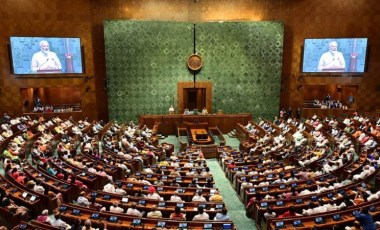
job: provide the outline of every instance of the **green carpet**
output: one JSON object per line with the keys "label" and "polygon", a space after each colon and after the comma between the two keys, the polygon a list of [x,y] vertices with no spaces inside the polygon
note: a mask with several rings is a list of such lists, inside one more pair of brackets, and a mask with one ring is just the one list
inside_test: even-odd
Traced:
{"label": "green carpet", "polygon": [[237,229],[246,230],[247,229],[253,230],[257,229],[255,224],[253,220],[246,217],[245,210],[244,206],[238,197],[235,190],[234,190],[229,181],[225,176],[225,175],[217,160],[215,159],[207,159],[207,163],[212,173],[217,187],[221,193],[223,197],[228,210],[228,214],[232,219]]}

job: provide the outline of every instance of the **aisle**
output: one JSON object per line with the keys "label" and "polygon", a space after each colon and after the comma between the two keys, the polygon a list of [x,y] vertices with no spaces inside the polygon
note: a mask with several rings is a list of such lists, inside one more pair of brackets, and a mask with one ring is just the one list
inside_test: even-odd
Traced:
{"label": "aisle", "polygon": [[243,230],[248,229],[253,230],[257,229],[255,225],[253,220],[246,217],[245,210],[244,206],[238,197],[235,191],[231,185],[228,179],[226,178],[224,173],[217,160],[215,159],[207,159],[207,163],[212,173],[217,187],[220,191],[223,197],[228,210],[228,214],[232,219],[236,226],[238,230]]}

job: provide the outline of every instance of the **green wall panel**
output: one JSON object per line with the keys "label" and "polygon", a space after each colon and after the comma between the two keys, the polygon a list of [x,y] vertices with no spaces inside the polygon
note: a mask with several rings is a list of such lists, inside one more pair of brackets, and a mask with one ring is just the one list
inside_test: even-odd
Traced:
{"label": "green wall panel", "polygon": [[255,117],[260,116],[268,118],[272,118],[278,113],[280,98],[280,85],[282,62],[283,40],[283,24],[279,22],[225,22],[221,23],[200,23],[196,25],[196,49],[198,54],[203,57],[204,63],[204,67],[197,77],[198,80],[211,80],[213,83],[213,110],[221,109],[227,113],[246,112],[251,112]]}
{"label": "green wall panel", "polygon": [[[112,20],[105,22],[105,40],[107,71],[109,107],[109,117],[120,121],[137,120],[138,114],[159,114],[166,113],[171,103],[176,105],[176,90],[178,81],[193,81],[192,74],[187,70],[185,63],[188,56],[193,53],[194,31],[194,25],[189,23]],[[255,117],[260,116],[271,118],[278,113],[283,43],[283,24],[278,22],[211,22],[195,24],[197,53],[204,59],[204,66],[197,76],[197,81],[213,81],[213,110],[223,109],[226,113],[251,112]]]}
{"label": "green wall panel", "polygon": [[104,22],[104,28],[106,59],[107,83],[109,111],[109,119],[122,121],[137,120],[138,114],[158,114],[167,113],[168,109],[173,102],[177,87],[177,81],[190,81],[193,79],[191,74],[187,69],[185,64],[187,59],[193,52],[193,25],[189,23],[168,22],[132,21],[120,20],[112,20]]}

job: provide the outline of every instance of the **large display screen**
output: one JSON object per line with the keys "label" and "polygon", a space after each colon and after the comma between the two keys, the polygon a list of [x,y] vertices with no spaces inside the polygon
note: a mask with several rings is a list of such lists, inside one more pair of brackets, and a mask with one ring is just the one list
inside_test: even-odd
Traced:
{"label": "large display screen", "polygon": [[47,37],[11,37],[10,40],[11,54],[13,74],[79,74],[83,73],[81,45],[80,38],[69,38]]}
{"label": "large display screen", "polygon": [[366,66],[367,38],[320,38],[318,39],[305,39],[304,43],[304,47],[302,68],[302,72],[307,73],[361,73],[365,72]]}

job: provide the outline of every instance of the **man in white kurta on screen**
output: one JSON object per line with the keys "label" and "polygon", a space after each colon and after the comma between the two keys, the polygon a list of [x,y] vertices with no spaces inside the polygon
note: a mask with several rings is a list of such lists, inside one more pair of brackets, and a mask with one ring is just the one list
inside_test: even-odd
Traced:
{"label": "man in white kurta on screen", "polygon": [[338,46],[337,41],[333,41],[329,43],[329,51],[322,54],[319,61],[318,68],[319,71],[333,71],[335,70],[339,72],[340,71],[344,71],[345,67],[345,60],[342,53],[337,50]]}
{"label": "man in white kurta on screen", "polygon": [[45,40],[44,40],[40,42],[40,51],[33,54],[31,65],[31,71],[35,73],[38,72],[44,72],[44,71],[48,72],[53,70],[60,71],[61,71],[62,68],[61,63],[59,59],[55,53],[49,50],[49,43]]}

